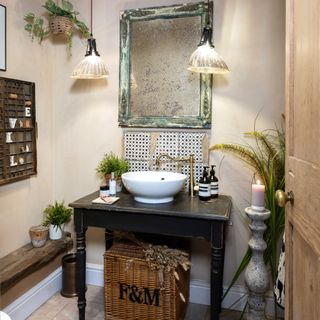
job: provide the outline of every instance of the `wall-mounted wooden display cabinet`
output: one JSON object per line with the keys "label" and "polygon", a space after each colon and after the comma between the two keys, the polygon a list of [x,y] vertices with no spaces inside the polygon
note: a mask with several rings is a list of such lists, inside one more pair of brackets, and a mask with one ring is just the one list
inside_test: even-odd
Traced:
{"label": "wall-mounted wooden display cabinet", "polygon": [[35,83],[0,77],[0,185],[7,184],[16,181],[28,178],[32,175],[36,174],[37,167],[36,146],[36,121],[35,98]]}

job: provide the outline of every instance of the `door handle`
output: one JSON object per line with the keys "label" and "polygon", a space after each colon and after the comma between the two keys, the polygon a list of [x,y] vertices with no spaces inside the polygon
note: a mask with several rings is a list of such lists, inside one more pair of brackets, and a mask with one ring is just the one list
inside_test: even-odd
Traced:
{"label": "door handle", "polygon": [[294,200],[294,196],[292,191],[290,191],[286,193],[282,190],[277,190],[275,194],[275,196],[278,206],[282,207],[286,207],[285,206],[288,201],[292,204]]}

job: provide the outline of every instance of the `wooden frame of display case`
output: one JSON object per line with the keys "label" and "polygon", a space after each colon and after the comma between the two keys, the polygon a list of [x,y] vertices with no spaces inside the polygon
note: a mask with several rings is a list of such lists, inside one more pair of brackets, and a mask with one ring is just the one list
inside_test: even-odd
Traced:
{"label": "wooden frame of display case", "polygon": [[35,94],[35,83],[24,81],[0,77],[0,168],[0,185],[6,184],[27,178],[37,173],[36,138],[36,117]]}
{"label": "wooden frame of display case", "polygon": [[6,71],[6,55],[7,51],[6,46],[6,28],[7,30],[6,23],[7,25],[6,19],[7,21],[6,14],[6,8],[4,5],[0,4],[0,70],[2,71]]}

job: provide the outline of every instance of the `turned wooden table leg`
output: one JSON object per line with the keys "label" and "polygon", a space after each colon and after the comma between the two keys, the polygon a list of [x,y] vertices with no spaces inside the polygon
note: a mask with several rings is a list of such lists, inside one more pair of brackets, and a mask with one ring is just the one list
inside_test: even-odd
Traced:
{"label": "turned wooden table leg", "polygon": [[82,231],[76,233],[77,252],[76,253],[77,262],[76,275],[76,279],[78,298],[79,320],[85,320],[85,316],[86,300],[85,296],[86,278],[86,232],[87,228],[82,228]]}
{"label": "turned wooden table leg", "polygon": [[223,290],[223,277],[224,255],[224,223],[220,223],[218,227],[213,228],[212,232],[211,247],[211,320],[219,320],[219,314],[221,311],[221,306]]}

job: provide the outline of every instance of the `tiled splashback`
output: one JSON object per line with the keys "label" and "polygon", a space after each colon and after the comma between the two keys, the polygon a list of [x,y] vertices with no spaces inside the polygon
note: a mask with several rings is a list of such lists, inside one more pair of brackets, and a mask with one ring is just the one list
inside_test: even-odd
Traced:
{"label": "tiled splashback", "polygon": [[158,155],[165,153],[174,158],[188,157],[193,153],[195,160],[194,170],[195,180],[197,183],[202,173],[203,166],[208,164],[208,134],[204,132],[150,132],[128,131],[124,133],[124,156],[129,162],[129,170],[132,171],[160,170],[180,172],[189,175],[189,171],[190,169],[188,163],[178,163],[170,161],[161,162],[160,168],[156,168],[155,161]]}

